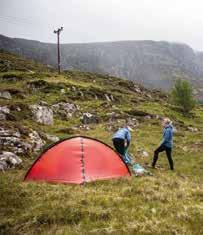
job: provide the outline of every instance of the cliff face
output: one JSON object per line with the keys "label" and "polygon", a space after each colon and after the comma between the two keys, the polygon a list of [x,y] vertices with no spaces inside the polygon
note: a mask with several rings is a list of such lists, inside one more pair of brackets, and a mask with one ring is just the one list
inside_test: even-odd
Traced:
{"label": "cliff face", "polygon": [[[203,53],[199,52],[199,53],[194,52],[192,48],[184,44],[148,41],[125,41],[121,42],[98,43],[80,44],[61,44],[61,64],[63,69],[76,69],[93,72],[108,74],[136,81],[150,88],[161,88],[167,91],[172,85],[174,80],[178,77],[183,77],[193,82],[194,85],[199,84],[202,86],[203,70]],[[28,58],[34,59],[41,62],[56,67],[56,46],[57,45],[22,39],[13,39],[2,36],[0,36],[0,48],[1,48]]]}

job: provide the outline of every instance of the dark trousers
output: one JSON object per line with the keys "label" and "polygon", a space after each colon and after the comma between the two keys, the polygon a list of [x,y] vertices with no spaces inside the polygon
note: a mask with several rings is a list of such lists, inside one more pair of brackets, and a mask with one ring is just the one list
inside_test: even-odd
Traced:
{"label": "dark trousers", "polygon": [[116,150],[119,154],[124,155],[125,153],[125,143],[124,139],[116,138],[113,139],[113,144]]}
{"label": "dark trousers", "polygon": [[157,162],[159,153],[165,151],[167,156],[171,171],[172,169],[173,171],[174,167],[172,156],[172,148],[169,148],[163,145],[161,145],[161,146],[157,148],[154,152],[154,156],[152,164],[152,167],[155,167],[156,163]]}

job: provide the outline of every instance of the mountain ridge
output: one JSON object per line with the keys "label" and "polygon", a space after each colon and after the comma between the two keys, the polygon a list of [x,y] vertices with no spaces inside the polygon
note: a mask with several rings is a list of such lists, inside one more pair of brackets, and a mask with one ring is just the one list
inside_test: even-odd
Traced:
{"label": "mountain ridge", "polygon": [[[194,51],[191,47],[185,44],[177,43],[172,43],[164,41],[141,40],[137,41],[128,41],[81,43],[61,44],[61,67],[65,70],[78,70],[96,73],[108,74],[114,76],[123,78],[135,81],[149,88],[157,88],[167,91],[172,87],[175,80],[180,77],[191,81],[195,88],[202,90],[203,86],[203,52]],[[39,41],[15,38],[11,38],[0,35],[0,47],[6,50],[24,57],[36,60],[44,64],[56,67],[57,63],[57,55],[56,44],[52,43],[44,43]]]}

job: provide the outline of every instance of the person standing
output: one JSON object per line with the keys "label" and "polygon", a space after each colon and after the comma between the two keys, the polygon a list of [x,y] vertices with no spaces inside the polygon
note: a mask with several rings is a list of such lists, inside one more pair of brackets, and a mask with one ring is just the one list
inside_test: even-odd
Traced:
{"label": "person standing", "polygon": [[163,132],[163,139],[159,147],[154,151],[154,155],[152,163],[152,167],[155,168],[156,163],[158,159],[159,153],[165,151],[167,156],[171,171],[172,170],[174,170],[174,165],[172,157],[173,139],[173,132],[174,132],[171,120],[169,118],[165,118],[162,120]]}
{"label": "person standing", "polygon": [[131,164],[131,160],[127,152],[131,141],[131,135],[130,131],[132,131],[132,129],[128,126],[121,128],[115,132],[112,139],[113,143],[114,146],[116,150],[121,156],[125,163],[130,164]]}

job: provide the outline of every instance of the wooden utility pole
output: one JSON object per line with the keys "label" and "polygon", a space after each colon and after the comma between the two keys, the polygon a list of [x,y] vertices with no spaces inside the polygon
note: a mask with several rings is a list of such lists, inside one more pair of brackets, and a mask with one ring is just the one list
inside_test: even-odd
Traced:
{"label": "wooden utility pole", "polygon": [[58,74],[60,74],[61,67],[60,60],[60,34],[63,29],[63,27],[60,28],[56,29],[58,30],[54,30],[54,33],[58,34],[57,35],[57,41],[58,55]]}

